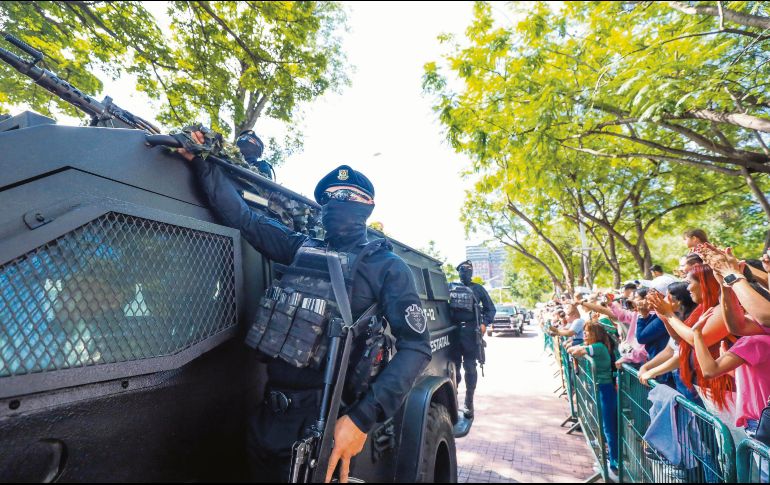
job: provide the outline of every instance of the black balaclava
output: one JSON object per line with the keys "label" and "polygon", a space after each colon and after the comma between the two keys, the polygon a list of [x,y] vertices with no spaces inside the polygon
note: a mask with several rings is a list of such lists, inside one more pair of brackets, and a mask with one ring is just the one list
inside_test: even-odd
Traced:
{"label": "black balaclava", "polygon": [[342,250],[349,249],[356,245],[366,241],[367,228],[366,223],[374,208],[374,204],[366,204],[357,202],[336,200],[332,199],[322,207],[322,223],[325,230],[325,240],[335,249]]}
{"label": "black balaclava", "polygon": [[468,265],[460,265],[457,269],[462,283],[467,286],[472,282],[473,270],[472,266]]}

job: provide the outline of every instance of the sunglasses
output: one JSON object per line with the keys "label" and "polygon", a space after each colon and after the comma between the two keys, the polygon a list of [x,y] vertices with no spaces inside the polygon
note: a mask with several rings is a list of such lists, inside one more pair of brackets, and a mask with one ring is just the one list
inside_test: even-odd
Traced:
{"label": "sunglasses", "polygon": [[320,198],[320,204],[323,205],[327,204],[331,200],[346,201],[357,202],[367,204],[373,204],[373,199],[364,193],[350,189],[339,189],[335,191],[325,191]]}

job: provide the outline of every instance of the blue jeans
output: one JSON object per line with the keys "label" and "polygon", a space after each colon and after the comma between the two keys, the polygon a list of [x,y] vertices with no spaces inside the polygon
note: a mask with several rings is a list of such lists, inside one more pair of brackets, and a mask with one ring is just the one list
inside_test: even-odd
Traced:
{"label": "blue jeans", "polygon": [[618,468],[618,452],[619,448],[618,435],[617,392],[614,383],[600,384],[598,387],[601,404],[603,427],[606,443],[609,450],[610,467]]}

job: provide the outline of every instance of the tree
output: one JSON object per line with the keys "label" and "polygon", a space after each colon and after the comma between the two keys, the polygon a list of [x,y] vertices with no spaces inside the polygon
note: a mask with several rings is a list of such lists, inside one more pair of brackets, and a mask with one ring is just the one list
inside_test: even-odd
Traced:
{"label": "tree", "polygon": [[[156,119],[165,126],[182,126],[199,119],[226,135],[236,135],[246,129],[254,128],[259,118],[265,116],[288,123],[295,121],[301,104],[346,84],[345,61],[337,31],[344,26],[345,14],[336,2],[271,2],[267,1],[167,2],[167,14],[171,20],[169,28],[162,28],[141,2],[3,2],[0,6],[2,27],[45,52],[56,71],[88,93],[101,91],[101,83],[89,70],[100,69],[115,77],[129,72],[137,78],[137,88],[162,103]],[[21,89],[18,75],[8,76],[8,69],[3,65],[1,91],[7,94],[0,103],[24,103],[47,114],[60,110],[73,115],[72,109],[39,90]],[[284,151],[298,148],[299,133],[295,128],[291,140],[285,141]],[[277,142],[270,140],[274,154],[278,149]]]}
{"label": "tree", "polygon": [[[440,40],[451,48],[442,66],[433,61],[426,64],[423,88],[436,99],[434,106],[450,144],[473,160],[467,171],[479,179],[464,208],[465,221],[483,221],[493,234],[546,273],[556,289],[568,289],[577,281],[587,284],[609,272],[616,287],[624,272],[648,276],[654,257],[650,237],[660,237],[659,227],[705,206],[737,201],[731,194],[744,185],[765,208],[761,176],[769,166],[761,132],[766,109],[760,72],[766,72],[761,52],[764,33],[704,32],[706,22],[658,2],[580,2],[528,4],[524,20],[508,29],[497,26],[489,4],[478,2],[463,45],[444,35]],[[733,81],[743,76],[741,93],[748,93],[753,104],[748,113],[737,113],[733,96],[725,92],[722,76]],[[582,225],[596,245],[591,266],[576,263],[577,229]],[[735,9],[761,11],[765,7],[735,2]],[[709,87],[718,84],[718,93]]]}

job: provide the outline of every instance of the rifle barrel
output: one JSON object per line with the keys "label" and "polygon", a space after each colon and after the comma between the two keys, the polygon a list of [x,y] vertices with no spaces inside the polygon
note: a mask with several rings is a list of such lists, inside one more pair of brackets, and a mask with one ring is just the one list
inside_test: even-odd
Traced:
{"label": "rifle barrel", "polygon": [[99,102],[81,91],[49,70],[36,66],[36,63],[42,59],[42,53],[36,50],[24,42],[7,33],[4,38],[10,43],[32,56],[33,60],[30,62],[10,51],[0,47],[0,59],[21,73],[29,77],[37,84],[84,112],[91,117],[95,124],[100,121],[117,120],[129,127],[140,129],[154,134],[161,133],[159,129],[149,122],[111,103],[108,97],[105,102]]}

